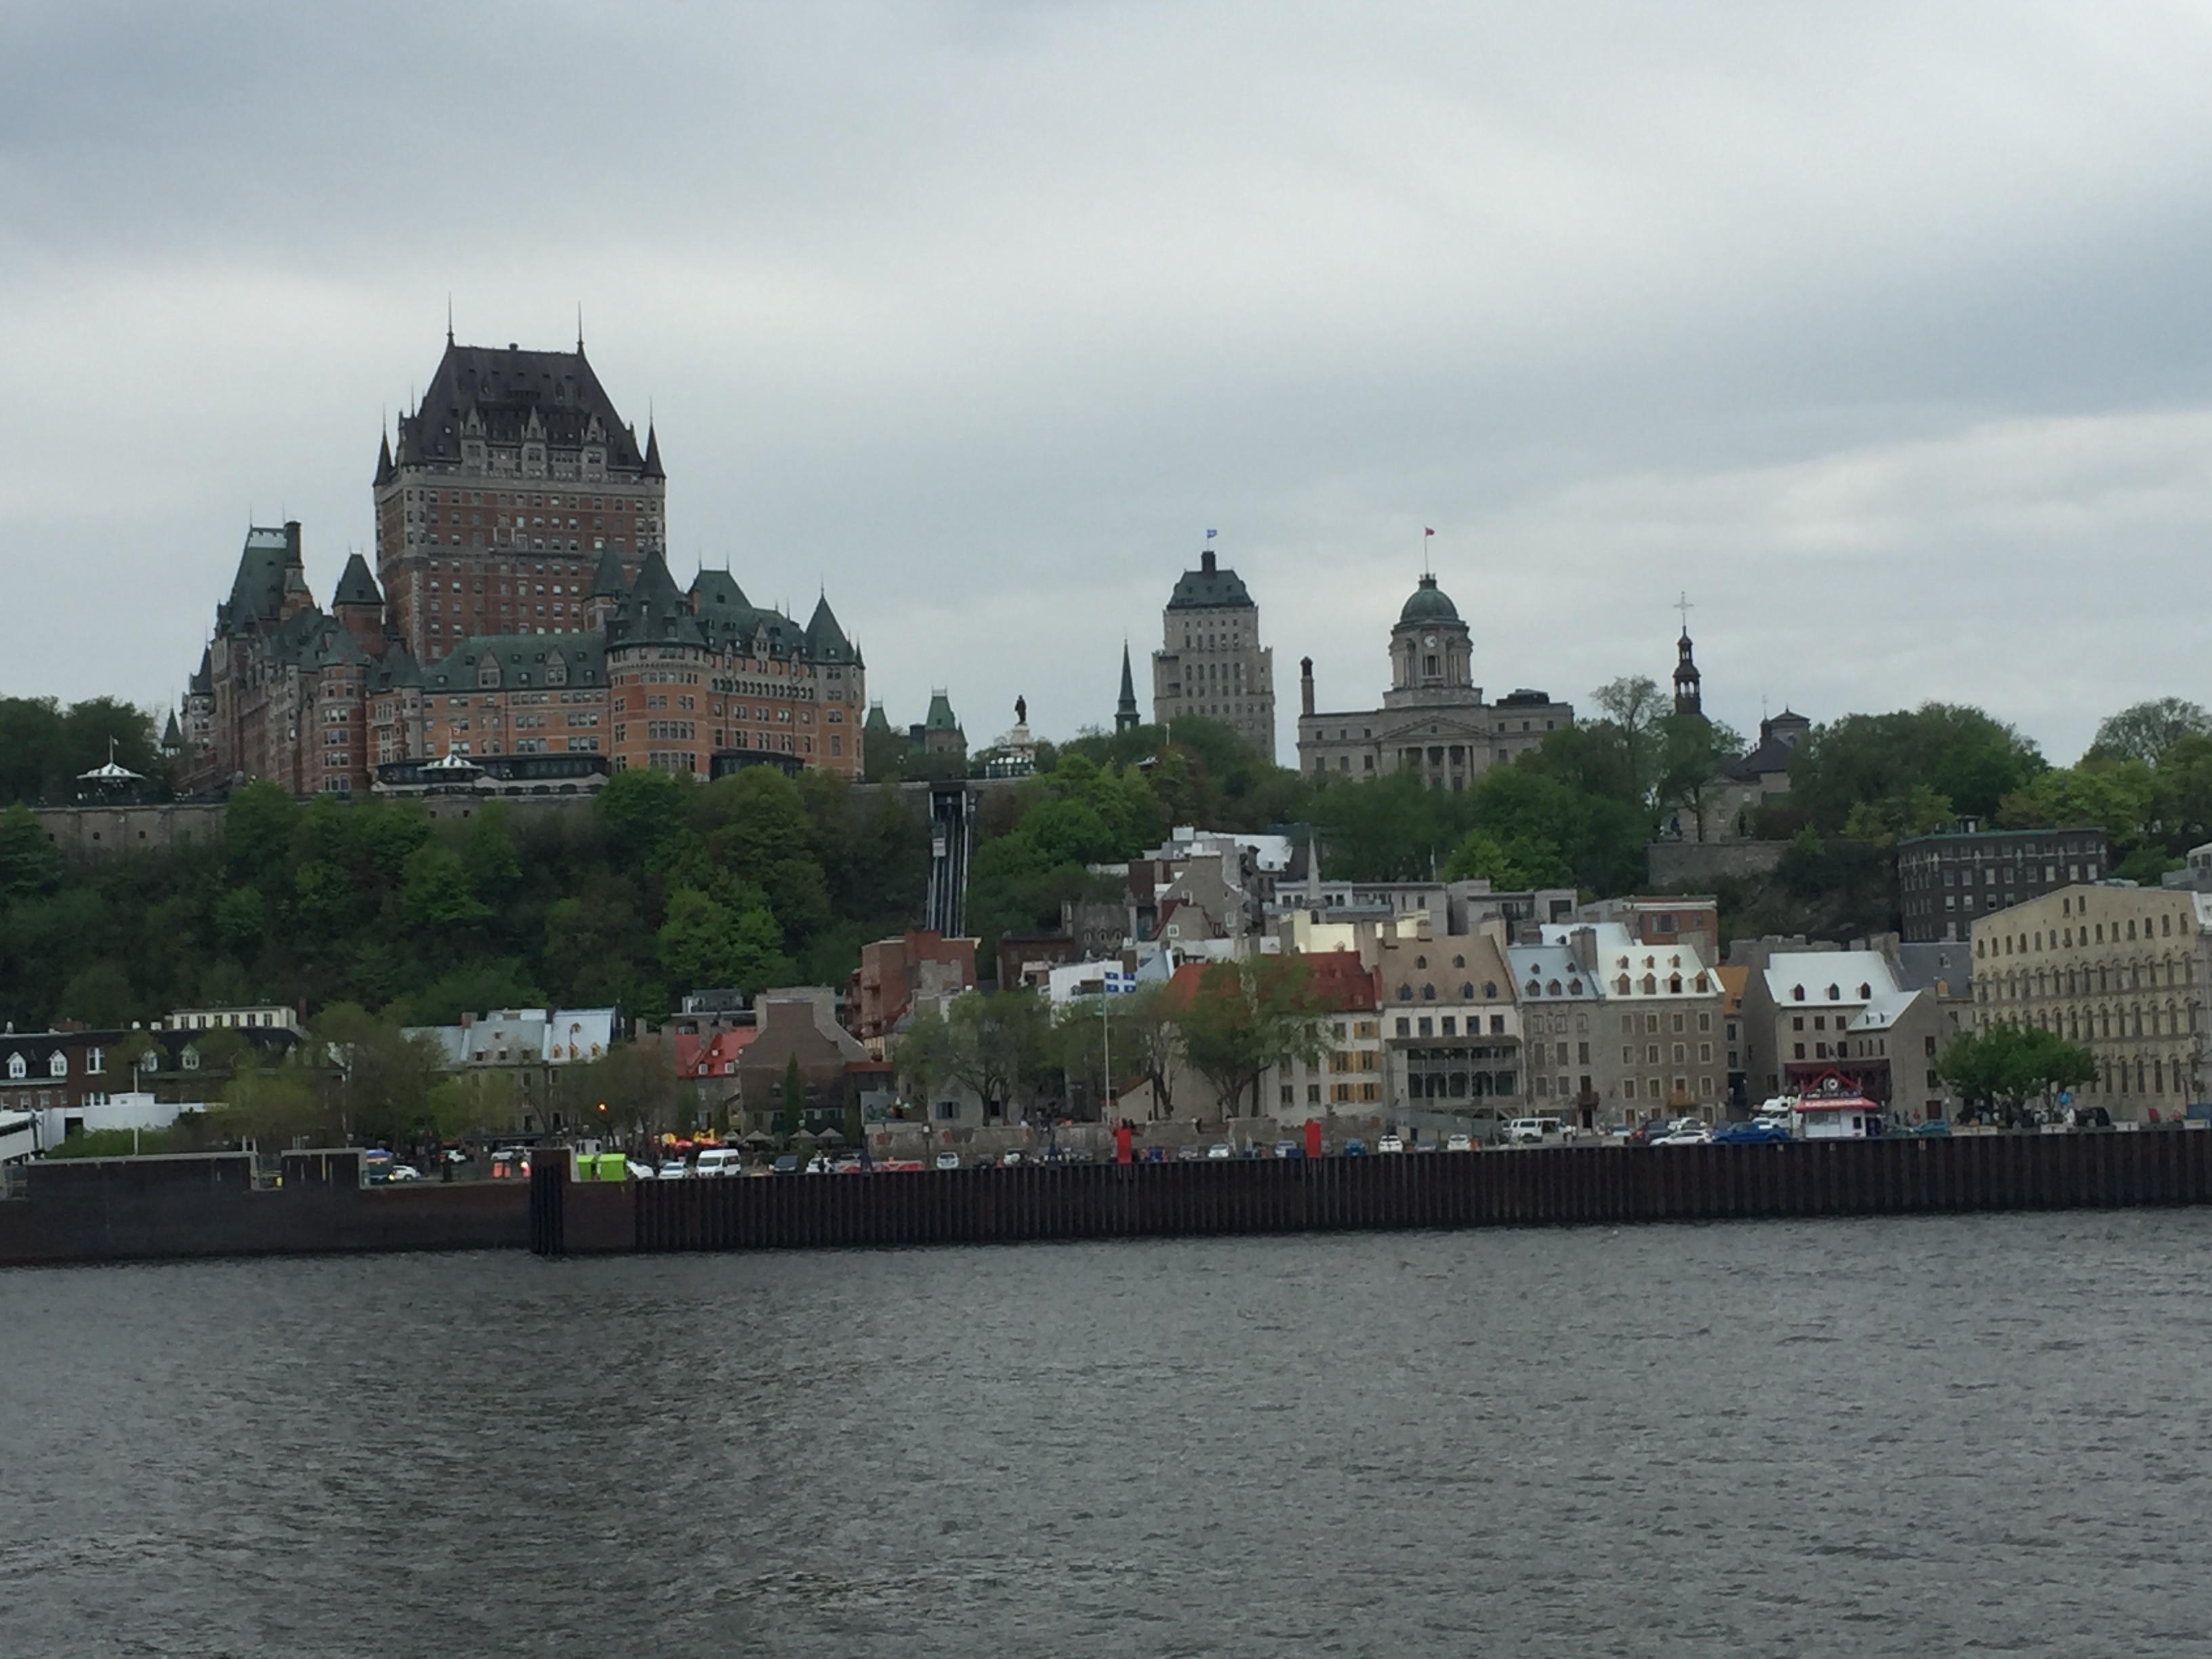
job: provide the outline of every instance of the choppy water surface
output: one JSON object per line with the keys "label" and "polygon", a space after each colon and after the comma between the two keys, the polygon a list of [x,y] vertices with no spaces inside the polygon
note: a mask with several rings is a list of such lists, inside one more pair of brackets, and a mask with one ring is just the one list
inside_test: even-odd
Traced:
{"label": "choppy water surface", "polygon": [[2203,1654],[2212,1504],[2212,1349],[2203,1286],[2209,1213],[2166,1212],[543,1262],[518,1255],[379,1258],[0,1273],[0,1649],[27,1654],[1525,1655]]}

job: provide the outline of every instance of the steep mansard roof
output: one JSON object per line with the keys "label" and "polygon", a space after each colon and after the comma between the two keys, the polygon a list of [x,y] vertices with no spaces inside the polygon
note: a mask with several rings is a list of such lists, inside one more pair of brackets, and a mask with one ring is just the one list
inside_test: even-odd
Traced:
{"label": "steep mansard roof", "polygon": [[617,647],[655,642],[708,646],[708,632],[681,590],[678,588],[662,556],[656,550],[648,553],[634,586],[607,629],[609,646]]}
{"label": "steep mansard roof", "polygon": [[382,609],[383,598],[362,555],[356,551],[350,556],[332,599],[332,608],[346,605],[363,605]]}
{"label": "steep mansard roof", "polygon": [[591,593],[593,598],[606,597],[623,598],[629,592],[629,585],[619,556],[611,547],[603,551],[596,567]]}
{"label": "steep mansard roof", "polygon": [[828,663],[859,663],[859,653],[845,635],[824,595],[820,597],[805,634],[808,655],[815,661]]}
{"label": "steep mansard roof", "polygon": [[[634,432],[624,423],[581,351],[543,351],[461,346],[450,343],[415,413],[400,418],[398,466],[460,461],[464,435],[481,437],[487,444],[515,445],[530,437],[558,450],[578,450],[588,443],[604,445],[610,473],[659,477],[657,444],[641,453]],[[380,458],[380,479],[391,476]]]}
{"label": "steep mansard roof", "polygon": [[234,627],[255,621],[270,623],[281,615],[287,591],[289,572],[298,561],[298,538],[285,527],[254,526],[247,532],[227,609],[228,618]]}
{"label": "steep mansard roof", "polygon": [[[553,635],[527,634],[467,637],[458,643],[435,664],[416,672],[422,689],[434,694],[460,693],[477,689],[529,689],[557,685],[599,688],[606,684],[605,659],[607,640],[597,632]],[[496,672],[496,679],[488,681],[483,675],[488,660]]]}
{"label": "steep mansard roof", "polygon": [[1168,602],[1167,610],[1228,608],[1256,608],[1243,582],[1233,569],[1218,568],[1213,554],[1208,553],[1203,556],[1201,569],[1185,572],[1177,582]]}

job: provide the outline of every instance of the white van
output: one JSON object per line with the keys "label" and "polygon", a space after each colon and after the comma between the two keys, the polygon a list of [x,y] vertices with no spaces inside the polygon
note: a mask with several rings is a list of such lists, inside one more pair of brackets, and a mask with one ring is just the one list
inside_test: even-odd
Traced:
{"label": "white van", "polygon": [[741,1149],[732,1147],[709,1147],[700,1152],[696,1161],[695,1176],[701,1178],[743,1176],[744,1170],[744,1153]]}
{"label": "white van", "polygon": [[1510,1120],[1504,1126],[1503,1139],[1507,1146],[1534,1145],[1559,1141],[1564,1135],[1563,1121],[1557,1117],[1541,1116]]}

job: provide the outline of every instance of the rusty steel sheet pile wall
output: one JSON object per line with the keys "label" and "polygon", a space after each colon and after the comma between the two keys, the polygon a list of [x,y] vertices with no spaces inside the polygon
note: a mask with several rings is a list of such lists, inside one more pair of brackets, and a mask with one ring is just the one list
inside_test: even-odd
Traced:
{"label": "rusty steel sheet pile wall", "polygon": [[[1627,1150],[1593,1146],[1479,1153],[1056,1166],[935,1172],[634,1182],[635,1249],[651,1252],[1091,1239],[1192,1235],[1832,1216],[2204,1203],[2212,1200],[2212,1134],[2174,1131],[2133,1133],[1979,1136]],[[548,1182],[548,1209],[532,1225],[533,1239],[556,1240],[557,1206],[577,1199]],[[572,1236],[548,1250],[624,1248],[602,1218],[589,1244]]]}

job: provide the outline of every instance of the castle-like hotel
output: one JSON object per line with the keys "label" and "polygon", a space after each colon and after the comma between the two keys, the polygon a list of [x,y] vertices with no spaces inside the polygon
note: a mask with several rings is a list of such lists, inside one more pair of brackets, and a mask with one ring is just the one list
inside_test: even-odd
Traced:
{"label": "castle-like hotel", "polygon": [[860,775],[865,665],[823,597],[807,623],[752,604],[727,572],[703,570],[683,590],[665,564],[665,477],[654,431],[640,446],[577,344],[574,352],[459,346],[448,334],[444,357],[420,403],[381,443],[373,484],[377,568],[352,555],[325,611],[307,586],[299,524],[249,530],[234,584],[185,698],[184,787],[210,793],[265,777],[302,796],[493,781],[514,789],[589,788],[612,769],[642,767],[708,777],[758,763]]}

